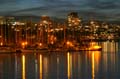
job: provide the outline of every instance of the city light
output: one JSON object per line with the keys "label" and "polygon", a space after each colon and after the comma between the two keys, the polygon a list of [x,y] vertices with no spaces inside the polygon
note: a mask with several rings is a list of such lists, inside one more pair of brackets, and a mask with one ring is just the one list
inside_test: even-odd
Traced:
{"label": "city light", "polygon": [[42,43],[39,43],[40,48],[42,45]]}
{"label": "city light", "polygon": [[[104,22],[100,22],[95,20],[92,20],[88,21],[88,23],[85,22],[79,17],[77,12],[70,12],[67,17],[67,20],[61,20],[64,22],[61,22],[54,20],[48,16],[41,16],[40,21],[37,23],[32,22],[32,20],[27,22],[21,21],[23,22],[15,20],[15,17],[9,18],[7,19],[9,19],[6,26],[4,27],[5,26],[1,24],[0,29],[0,41],[1,41],[0,45],[3,46],[8,46],[20,47],[21,45],[21,49],[24,48],[24,49],[30,47],[44,47],[49,49],[51,43],[53,46],[53,48],[59,48],[60,45],[65,48],[68,47],[72,47],[72,49],[76,48],[75,46],[81,47],[82,47],[80,42],[88,42],[94,41],[92,42],[105,41],[118,41],[120,38],[120,32],[119,34],[120,29],[120,25],[114,24],[108,24]],[[92,45],[94,49],[98,49],[102,47],[98,45]],[[1,19],[0,21],[2,22],[5,21]],[[89,45],[91,43],[88,43],[88,44]],[[68,40],[70,41],[67,41]],[[24,42],[21,42],[22,41]]]}
{"label": "city light", "polygon": [[22,48],[26,48],[24,47],[27,46],[28,42],[22,42],[22,44],[21,42]]}
{"label": "city light", "polygon": [[1,42],[0,45],[3,46],[3,42]]}

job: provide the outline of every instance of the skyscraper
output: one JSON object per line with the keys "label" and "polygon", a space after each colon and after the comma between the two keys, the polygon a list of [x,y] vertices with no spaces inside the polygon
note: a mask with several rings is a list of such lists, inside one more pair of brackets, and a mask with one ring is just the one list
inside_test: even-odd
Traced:
{"label": "skyscraper", "polygon": [[37,35],[37,39],[38,43],[42,43],[42,44],[46,45],[50,42],[47,40],[49,40],[48,36],[49,38],[49,32],[50,28],[52,25],[52,21],[49,16],[41,16],[41,20],[39,26],[38,25]]}
{"label": "skyscraper", "polygon": [[77,31],[80,25],[81,21],[79,18],[78,13],[74,12],[72,12],[68,14],[68,19],[67,17],[68,21],[68,28],[70,28],[69,32],[70,30],[69,34],[70,32],[68,39],[71,39],[74,40],[78,38],[74,36],[77,34],[76,31],[76,29]]}
{"label": "skyscraper", "polygon": [[73,28],[79,26],[81,21],[79,18],[78,13],[76,12],[72,12],[68,14],[68,26]]}

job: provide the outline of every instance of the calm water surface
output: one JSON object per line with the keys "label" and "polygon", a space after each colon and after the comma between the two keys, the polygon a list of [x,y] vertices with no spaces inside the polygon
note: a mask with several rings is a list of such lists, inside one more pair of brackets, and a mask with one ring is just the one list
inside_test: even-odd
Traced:
{"label": "calm water surface", "polygon": [[0,54],[0,79],[120,79],[120,52],[119,47],[120,49],[120,43],[116,42],[103,42],[105,43],[100,43],[103,48],[102,51],[93,51],[69,52],[48,52],[34,53],[36,52],[30,53],[12,54]]}

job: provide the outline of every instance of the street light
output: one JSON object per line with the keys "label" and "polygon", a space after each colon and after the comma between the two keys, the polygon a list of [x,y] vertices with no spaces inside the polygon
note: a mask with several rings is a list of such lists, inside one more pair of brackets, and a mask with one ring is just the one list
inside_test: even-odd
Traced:
{"label": "street light", "polygon": [[26,42],[23,42],[21,43],[23,50],[28,44],[27,40]]}

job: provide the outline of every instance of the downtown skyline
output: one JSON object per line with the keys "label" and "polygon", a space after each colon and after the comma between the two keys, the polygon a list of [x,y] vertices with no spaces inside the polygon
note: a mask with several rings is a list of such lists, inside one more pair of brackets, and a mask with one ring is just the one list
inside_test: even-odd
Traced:
{"label": "downtown skyline", "polygon": [[86,19],[87,20],[92,18],[93,19],[105,21],[119,21],[120,19],[120,1],[118,0],[117,1],[111,0],[0,0],[0,15],[3,16],[39,16],[46,15],[51,17],[64,18],[66,17],[68,13],[73,12],[78,12],[78,15],[82,18]]}

